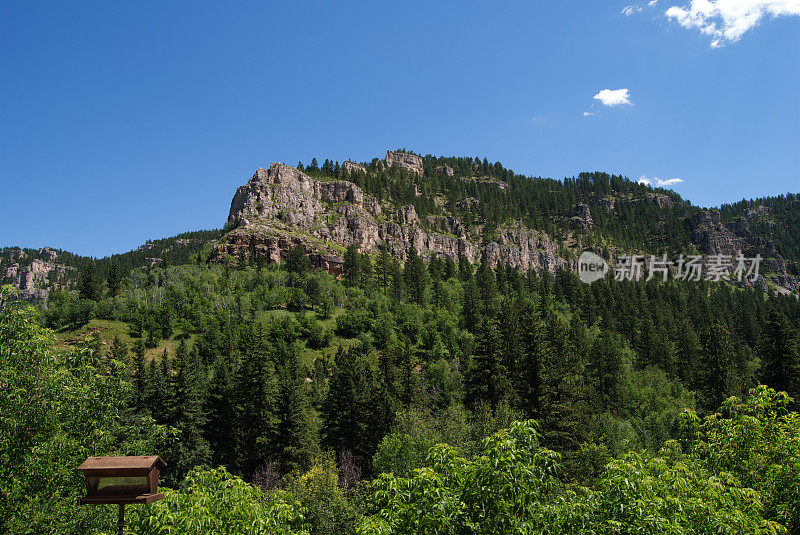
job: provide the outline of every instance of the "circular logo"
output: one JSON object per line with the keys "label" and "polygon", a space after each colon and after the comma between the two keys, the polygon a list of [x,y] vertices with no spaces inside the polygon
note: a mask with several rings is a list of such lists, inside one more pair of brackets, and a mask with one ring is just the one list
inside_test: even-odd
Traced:
{"label": "circular logo", "polygon": [[584,251],[580,256],[578,262],[578,274],[580,279],[584,282],[589,284],[604,277],[609,268],[608,263],[601,257],[590,251]]}

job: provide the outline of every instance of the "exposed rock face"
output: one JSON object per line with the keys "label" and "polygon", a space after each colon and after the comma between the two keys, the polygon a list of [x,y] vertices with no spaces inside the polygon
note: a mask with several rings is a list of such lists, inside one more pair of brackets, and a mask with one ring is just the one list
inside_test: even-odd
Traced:
{"label": "exposed rock face", "polygon": [[468,178],[464,177],[466,178],[461,178],[461,180],[468,183],[471,182],[489,185],[495,186],[499,188],[504,191],[508,189],[508,184],[501,180],[495,178],[489,177],[480,177]]}
{"label": "exposed rock face", "polygon": [[347,160],[348,161],[343,162],[343,167],[350,173],[357,172],[366,173],[366,167],[359,163]]}
{"label": "exposed rock face", "polygon": [[744,212],[744,217],[748,219],[748,220],[758,216],[766,214],[768,212],[768,208],[762,205],[759,205],[751,209],[746,209]]}
{"label": "exposed rock face", "polygon": [[674,203],[673,201],[669,196],[661,194],[655,194],[651,195],[648,195],[648,200],[654,203],[660,208],[673,207]]}
{"label": "exposed rock face", "polygon": [[292,246],[301,245],[310,253],[312,264],[336,274],[341,273],[343,249],[354,244],[361,252],[377,252],[380,243],[386,243],[393,255],[404,261],[412,245],[422,256],[447,255],[456,260],[462,255],[472,263],[484,258],[493,266],[501,263],[525,270],[554,270],[559,266],[567,266],[567,261],[558,256],[558,247],[546,234],[525,229],[500,231],[496,241],[481,247],[469,239],[460,221],[452,217],[435,217],[426,219],[424,227],[413,205],[406,205],[398,210],[385,208],[375,199],[367,195],[355,184],[344,181],[323,182],[306,175],[295,168],[276,162],[267,170],[259,168],[247,184],[238,188],[232,201],[228,221],[232,229],[215,247],[215,260],[224,262],[227,256],[261,258],[269,262],[280,262]]}
{"label": "exposed rock face", "polygon": [[421,175],[424,173],[423,164],[423,160],[420,156],[413,154],[401,152],[387,151],[386,158],[386,163],[387,167],[392,167],[394,164],[401,168]]}
{"label": "exposed rock face", "polygon": [[583,232],[585,232],[594,225],[590,210],[588,205],[584,203],[578,203],[573,212],[573,216],[570,220],[570,226]]}
{"label": "exposed rock face", "polygon": [[[23,266],[16,262],[6,269],[4,281],[20,290],[20,297],[27,300],[36,301],[43,301],[47,299],[51,287],[55,284],[62,284],[67,273],[74,268],[49,262],[36,258],[29,265]],[[44,247],[39,253],[55,261],[56,253]],[[24,258],[24,253],[20,252],[20,258]]]}
{"label": "exposed rock face", "polygon": [[[778,252],[772,239],[752,235],[749,226],[749,220],[753,215],[746,213],[729,224],[722,224],[719,212],[715,210],[702,210],[693,217],[692,221],[695,226],[693,241],[705,254],[742,255],[748,258],[753,258],[757,255],[761,255],[760,273],[768,272],[773,274],[775,282],[791,291],[799,286],[796,278],[788,274],[784,258]],[[759,211],[756,215],[762,215],[765,211]],[[760,281],[761,286],[766,289],[764,282]]]}
{"label": "exposed rock face", "polygon": [[401,208],[401,219],[402,223],[406,224],[410,224],[417,223],[419,219],[418,215],[414,206],[409,204]]}
{"label": "exposed rock face", "polygon": [[702,251],[707,254],[716,254],[735,255],[741,252],[742,248],[742,244],[731,230],[722,225],[719,212],[715,210],[704,210],[693,216],[693,222],[695,226],[693,242],[697,244]]}
{"label": "exposed rock face", "polygon": [[445,164],[441,166],[437,166],[435,169],[437,173],[452,177],[453,175],[454,177],[454,169],[448,165],[446,164]]}

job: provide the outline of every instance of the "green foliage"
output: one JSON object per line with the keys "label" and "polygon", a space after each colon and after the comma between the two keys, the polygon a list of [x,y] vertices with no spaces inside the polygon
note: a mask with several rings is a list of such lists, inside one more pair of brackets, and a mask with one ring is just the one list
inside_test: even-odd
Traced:
{"label": "green foliage", "polygon": [[722,472],[716,475],[703,466],[698,458],[681,454],[677,445],[673,442],[658,455],[631,453],[609,463],[594,487],[566,487],[558,481],[558,455],[540,447],[534,422],[518,422],[485,440],[483,454],[473,459],[460,458],[452,448],[443,445],[433,448],[428,459],[431,467],[417,469],[411,477],[404,478],[386,473],[372,483],[371,513],[359,527],[359,535],[385,534],[518,533],[660,533],[683,534],[732,533],[783,533],[783,526],[762,516],[763,509],[759,491],[744,487],[732,474]]}
{"label": "green foliage", "polygon": [[745,486],[760,492],[765,517],[783,523],[792,534],[800,533],[800,419],[798,413],[788,411],[793,401],[784,393],[779,393],[765,386],[758,386],[743,400],[732,398],[725,401],[719,411],[700,420],[696,414],[688,411],[683,418],[684,438],[690,451],[704,462],[712,472],[719,474],[731,473]]}
{"label": "green foliage", "polygon": [[513,423],[509,429],[500,431],[485,440],[483,454],[471,460],[460,456],[451,446],[439,445],[432,449],[427,460],[430,467],[417,469],[412,477],[405,478],[385,473],[373,482],[372,504],[376,512],[362,523],[358,533],[365,535],[374,533],[421,534],[478,533],[516,533],[526,528],[529,513],[546,506],[546,499],[553,497],[559,486],[556,476],[558,454],[540,447],[534,422]]}
{"label": "green foliage", "polygon": [[224,468],[203,471],[197,470],[189,473],[178,490],[165,489],[165,499],[147,507],[135,508],[130,523],[130,530],[137,535],[164,535],[172,533],[222,533],[230,535],[305,535],[309,533],[304,525],[304,510],[291,495],[281,492],[266,493],[227,472]]}
{"label": "green foliage", "polygon": [[311,467],[307,472],[290,477],[286,485],[288,492],[302,503],[311,532],[315,535],[338,535],[354,533],[359,514],[354,505],[349,501],[339,484],[340,474],[333,456],[326,454],[316,459]]}
{"label": "green foliage", "polygon": [[89,533],[90,529],[102,526],[110,527],[111,514],[104,508],[77,507],[77,499],[85,494],[85,485],[75,469],[87,456],[121,454],[144,454],[163,449],[168,444],[168,432],[145,417],[132,417],[126,410],[132,385],[127,381],[123,363],[101,356],[97,344],[93,343],[84,348],[56,352],[51,349],[53,334],[38,325],[36,311],[28,305],[11,302],[13,291],[4,286],[0,298],[0,448],[0,533],[33,534]]}

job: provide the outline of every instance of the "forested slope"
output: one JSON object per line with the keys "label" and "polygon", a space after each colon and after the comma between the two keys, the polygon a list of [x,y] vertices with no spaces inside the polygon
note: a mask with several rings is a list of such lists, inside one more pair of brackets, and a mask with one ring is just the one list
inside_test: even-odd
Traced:
{"label": "forested slope", "polygon": [[[673,194],[599,173],[561,182],[520,177],[500,165],[474,159],[392,156],[411,168],[385,162],[284,166],[257,174],[234,200],[227,229],[178,236],[125,255],[99,260],[27,251],[68,267],[70,282],[52,286],[48,300],[33,309],[7,286],[0,300],[0,453],[0,532],[65,533],[111,532],[112,511],[74,506],[84,487],[73,469],[88,455],[159,453],[169,465],[162,474],[167,500],[131,513],[131,533],[148,534],[196,530],[233,533],[393,534],[430,533],[752,533],[800,531],[800,429],[796,410],[800,392],[800,304],[795,293],[774,292],[775,285],[737,285],[707,280],[615,280],[612,275],[587,285],[568,264],[578,250],[700,251],[733,235],[733,246],[773,245],[780,283],[790,282],[797,251],[789,231],[797,223],[794,196],[748,201],[719,209],[719,221]],[[382,233],[402,218],[402,231],[465,240],[479,256],[432,254],[431,249],[377,241],[374,249],[345,241],[358,233],[319,238],[322,228],[354,230],[333,216],[364,219],[367,211]],[[522,269],[491,256],[506,234],[533,233],[560,248],[552,254],[565,261]],[[321,193],[264,207],[276,184],[304,184]],[[445,236],[439,222],[457,219],[464,236]],[[321,266],[318,245],[340,259]],[[235,241],[246,232],[265,241]]]}

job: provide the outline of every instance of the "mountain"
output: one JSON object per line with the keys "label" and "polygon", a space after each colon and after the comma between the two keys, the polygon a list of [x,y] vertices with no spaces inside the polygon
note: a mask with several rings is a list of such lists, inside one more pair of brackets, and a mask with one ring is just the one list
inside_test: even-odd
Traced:
{"label": "mountain", "polygon": [[353,246],[360,252],[374,254],[384,247],[395,257],[404,262],[412,247],[422,258],[449,257],[456,261],[461,257],[472,263],[485,260],[490,266],[506,265],[523,271],[554,272],[559,268],[575,269],[581,251],[594,250],[609,261],[623,253],[651,255],[717,254],[763,258],[758,286],[783,293],[800,293],[800,197],[796,194],[747,200],[713,209],[698,208],[672,191],[633,182],[623,177],[595,171],[560,180],[519,175],[498,162],[490,163],[484,158],[423,156],[403,150],[387,151],[385,158],[364,162],[345,161],[289,165],[274,163],[267,169],[259,168],[247,183],[236,190],[224,230],[188,232],[171,238],[149,241],[133,251],[96,260],[47,247],[38,250],[14,248],[0,249],[0,274],[3,283],[18,287],[24,299],[44,301],[51,288],[76,289],[80,268],[91,260],[104,278],[114,264],[124,271],[163,262],[181,264],[197,258],[226,263],[256,260],[272,263],[286,259],[289,249],[300,244],[308,253],[313,265],[339,276],[342,270],[346,248]]}
{"label": "mountain", "polygon": [[382,246],[403,262],[412,246],[422,257],[448,256],[455,260],[462,256],[472,263],[485,260],[490,266],[507,265],[518,269],[555,272],[558,267],[575,268],[577,256],[585,249],[598,250],[607,259],[623,252],[650,254],[687,254],[763,256],[761,271],[769,276],[759,284],[784,292],[796,291],[798,271],[796,233],[779,233],[784,221],[797,230],[797,197],[786,199],[793,210],[781,210],[781,198],[766,199],[764,203],[726,206],[721,211],[696,208],[671,191],[656,189],[603,173],[586,173],[564,182],[519,176],[496,163],[467,158],[439,158],[389,150],[385,159],[365,163],[347,162],[293,167],[278,162],[257,170],[248,183],[238,188],[231,204],[225,235],[214,247],[215,261],[260,258],[272,263],[282,260],[293,246],[302,245],[310,255],[314,265],[339,275],[346,247],[354,246],[361,253],[377,253]]}
{"label": "mountain", "polygon": [[107,279],[113,265],[120,273],[161,263],[183,264],[191,260],[205,247],[222,234],[221,230],[186,232],[173,237],[154,240],[149,240],[133,251],[97,259],[78,255],[63,250],[46,247],[38,249],[7,247],[0,249],[0,284],[9,284],[19,289],[21,298],[31,301],[45,301],[52,289],[77,290],[81,269],[91,262],[101,279]]}

